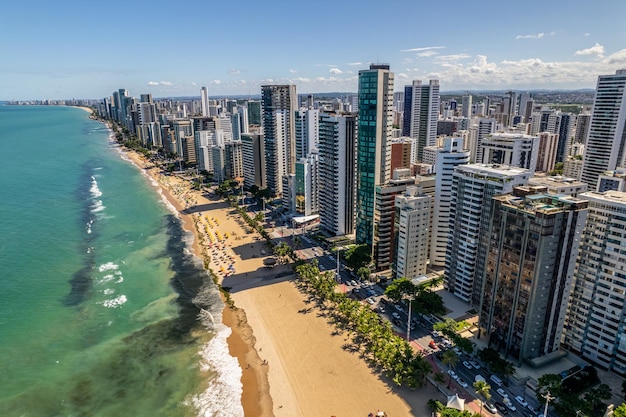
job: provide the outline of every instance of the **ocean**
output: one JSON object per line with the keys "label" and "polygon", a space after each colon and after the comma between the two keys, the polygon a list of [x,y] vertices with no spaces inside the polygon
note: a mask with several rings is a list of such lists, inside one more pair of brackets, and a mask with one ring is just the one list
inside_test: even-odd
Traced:
{"label": "ocean", "polygon": [[226,340],[231,330],[220,323],[223,306],[217,289],[203,268],[201,261],[189,252],[190,237],[154,183],[123,156],[105,125],[90,119],[84,110],[68,107],[26,106],[0,106],[0,145],[3,151],[0,180],[0,416],[242,416],[240,370],[236,359],[229,355]]}

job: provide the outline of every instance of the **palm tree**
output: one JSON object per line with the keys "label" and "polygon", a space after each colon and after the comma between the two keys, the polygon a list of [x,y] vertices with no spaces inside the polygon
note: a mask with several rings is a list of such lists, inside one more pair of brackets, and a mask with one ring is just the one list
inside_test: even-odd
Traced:
{"label": "palm tree", "polygon": [[[449,370],[455,369],[459,361],[459,357],[458,357],[457,353],[456,353],[452,349],[448,350],[443,354],[442,361],[443,364],[448,366]],[[450,388],[451,380],[452,378],[450,374],[448,383],[447,388]]]}
{"label": "palm tree", "polygon": [[442,372],[438,372],[434,374],[433,378],[437,388],[438,391],[439,389],[440,384],[446,383],[445,382],[445,376]]}
{"label": "palm tree", "polygon": [[473,385],[475,389],[476,394],[478,394],[481,398],[481,403],[480,414],[482,417],[482,412],[484,404],[484,402],[490,400],[491,396],[490,392],[491,386],[484,381],[478,380],[480,381],[476,381]]}

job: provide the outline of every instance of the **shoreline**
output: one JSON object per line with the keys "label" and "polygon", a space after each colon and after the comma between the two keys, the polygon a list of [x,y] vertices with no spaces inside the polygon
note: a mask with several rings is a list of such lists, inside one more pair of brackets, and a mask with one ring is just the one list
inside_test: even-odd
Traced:
{"label": "shoreline", "polygon": [[[241,401],[245,416],[272,416],[272,399],[270,395],[268,377],[268,368],[264,364],[254,347],[254,340],[253,330],[249,325],[244,311],[240,309],[231,307],[223,294],[220,294],[224,305],[222,312],[222,323],[231,329],[227,342],[230,355],[236,358],[242,371],[242,396]],[[202,260],[205,266],[208,261],[203,244],[203,237],[198,230],[198,220],[186,211],[185,202],[181,200],[181,196],[186,194],[175,195],[180,188],[173,189],[167,186],[167,181],[171,181],[173,177],[166,177],[160,173],[157,168],[150,167],[142,155],[132,150],[121,147],[120,149],[129,160],[157,184],[163,196],[175,209],[183,225],[183,229],[193,234],[192,252]],[[202,197],[199,192],[192,191],[181,181],[176,181],[171,187],[179,186],[187,188],[186,193],[194,194],[195,199]]]}
{"label": "shoreline", "polygon": [[218,278],[218,283],[229,289],[229,300],[221,293],[225,305],[222,314],[222,323],[232,330],[227,342],[230,355],[237,359],[241,372],[242,393],[240,398],[244,416],[303,417],[322,415],[343,417],[373,414],[380,410],[391,416],[431,416],[427,403],[430,398],[442,399],[434,387],[429,385],[418,390],[400,388],[346,346],[353,343],[349,333],[339,332],[327,319],[326,313],[312,306],[307,298],[294,284],[295,274],[290,265],[280,265],[270,270],[264,267],[265,252],[271,253],[258,233],[249,230],[238,214],[227,202],[207,197],[197,190],[192,190],[188,180],[164,173],[149,163],[140,153],[121,147],[121,152],[138,168],[156,183],[166,201],[176,209],[185,230],[193,233],[192,250]]}

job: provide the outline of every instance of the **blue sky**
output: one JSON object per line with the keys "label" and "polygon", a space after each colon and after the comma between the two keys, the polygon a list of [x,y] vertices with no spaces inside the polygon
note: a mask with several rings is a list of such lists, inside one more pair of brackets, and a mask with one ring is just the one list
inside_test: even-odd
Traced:
{"label": "blue sky", "polygon": [[479,0],[420,1],[416,0],[334,0],[302,1],[242,0],[238,1],[190,0],[184,2],[131,0],[98,2],[66,0],[59,1],[26,0],[3,3],[0,22],[0,100],[25,99],[101,98],[120,88],[126,88],[134,96],[150,92],[156,97],[198,95],[201,86],[208,86],[210,95],[259,94],[261,85],[272,83],[295,83],[299,93],[339,91],[356,91],[358,71],[373,62],[388,62],[396,75],[396,90],[416,79],[439,78],[442,91],[464,89],[594,88],[598,76],[626,67],[626,1],[535,0],[490,2]]}

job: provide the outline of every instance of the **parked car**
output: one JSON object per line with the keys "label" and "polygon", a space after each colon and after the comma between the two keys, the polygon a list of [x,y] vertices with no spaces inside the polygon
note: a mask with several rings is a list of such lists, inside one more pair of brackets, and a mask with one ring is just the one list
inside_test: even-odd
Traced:
{"label": "parked car", "polygon": [[503,414],[508,414],[508,409],[504,403],[500,402],[495,402],[495,407]]}
{"label": "parked car", "polygon": [[484,404],[484,408],[490,413],[492,414],[496,414],[497,413],[497,409],[496,408],[493,404],[489,402],[485,402]]}
{"label": "parked car", "polygon": [[367,298],[366,301],[368,303],[371,305],[374,305],[375,304],[375,300],[370,297],[371,298]]}
{"label": "parked car", "polygon": [[400,317],[398,313],[396,312],[392,312],[393,319],[394,318],[398,320],[400,319]]}
{"label": "parked car", "polygon": [[431,340],[429,343],[429,347],[433,349],[437,349],[438,347],[436,343],[435,344],[434,340]]}
{"label": "parked car", "polygon": [[524,399],[522,396],[516,396],[515,399],[522,407],[527,407],[528,405],[528,404]]}
{"label": "parked car", "polygon": [[471,361],[469,362],[475,370],[479,370],[480,369],[480,365],[475,361]]}
{"label": "parked car", "polygon": [[507,407],[508,408],[512,411],[516,411],[517,410],[514,404],[512,403],[508,397],[505,397],[503,400],[503,402]]}
{"label": "parked car", "polygon": [[461,387],[466,388],[468,387],[468,383],[460,378],[459,379],[458,377],[457,382]]}
{"label": "parked car", "polygon": [[450,369],[446,372],[452,377],[452,379],[456,380],[458,377],[454,371],[455,370]]}
{"label": "parked car", "polygon": [[508,398],[508,394],[501,388],[498,388],[496,391],[498,394],[504,398]]}
{"label": "parked car", "polygon": [[472,370],[473,368],[469,361],[463,361],[463,366],[465,366],[468,370]]}

